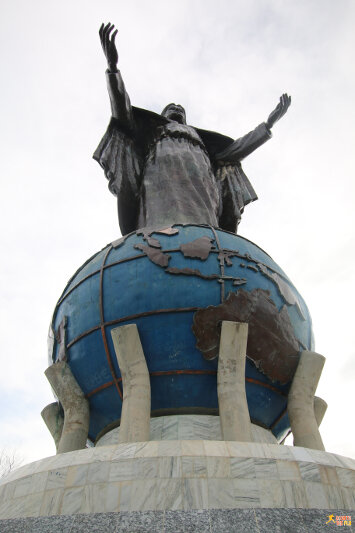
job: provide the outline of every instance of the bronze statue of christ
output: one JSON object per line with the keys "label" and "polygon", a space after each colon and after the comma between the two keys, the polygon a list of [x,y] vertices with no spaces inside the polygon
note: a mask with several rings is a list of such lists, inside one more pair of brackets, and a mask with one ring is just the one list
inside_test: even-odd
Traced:
{"label": "bronze statue of christ", "polygon": [[95,158],[104,169],[110,191],[117,196],[119,223],[123,235],[144,227],[155,228],[165,228],[174,224],[206,224],[236,233],[245,206],[258,198],[241,165],[241,161],[271,137],[271,128],[286,112],[292,100],[286,93],[282,95],[278,104],[267,119],[250,132],[236,140],[226,136],[187,125],[185,109],[180,105],[171,103],[164,108],[161,115],[131,106],[120,72],[117,68],[118,56],[115,41],[117,31],[111,23],[101,26],[99,34],[108,66],[106,73],[108,89],[111,103],[112,117],[107,130],[94,154]]}

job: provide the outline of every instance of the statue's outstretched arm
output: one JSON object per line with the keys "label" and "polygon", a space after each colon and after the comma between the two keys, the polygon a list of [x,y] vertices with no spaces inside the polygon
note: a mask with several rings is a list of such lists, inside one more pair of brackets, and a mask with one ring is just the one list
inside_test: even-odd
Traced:
{"label": "statue's outstretched arm", "polygon": [[226,149],[216,155],[216,160],[220,162],[231,163],[237,163],[246,157],[272,137],[271,129],[275,122],[279,120],[286,112],[291,103],[291,98],[286,93],[281,96],[278,104],[268,117],[267,121],[262,123],[250,132],[231,143]]}
{"label": "statue's outstretched arm", "polygon": [[246,157],[272,137],[272,134],[270,130],[264,122],[245,135],[237,139],[228,146],[223,151],[216,154],[216,159],[219,164],[233,164],[238,163]]}
{"label": "statue's outstretched arm", "polygon": [[133,129],[133,118],[130,100],[125,88],[121,75],[117,67],[118,57],[117,49],[115,44],[115,40],[117,33],[117,29],[113,31],[114,25],[110,23],[106,24],[107,25],[102,24],[99,31],[101,44],[107,61],[108,68],[106,72],[108,90],[110,98],[112,116],[120,121],[121,124],[130,129]]}
{"label": "statue's outstretched arm", "polygon": [[274,110],[271,113],[268,118],[266,122],[267,128],[271,129],[275,123],[283,117],[287,111],[291,103],[291,96],[289,96],[285,92],[280,98],[280,100],[278,104]]}

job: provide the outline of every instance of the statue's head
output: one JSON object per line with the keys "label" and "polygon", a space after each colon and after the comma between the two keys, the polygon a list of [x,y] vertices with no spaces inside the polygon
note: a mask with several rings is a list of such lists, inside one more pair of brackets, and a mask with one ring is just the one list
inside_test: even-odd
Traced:
{"label": "statue's head", "polygon": [[186,114],[184,108],[180,105],[173,103],[169,103],[163,110],[161,114],[163,116],[169,119],[177,122],[182,124],[186,124]]}

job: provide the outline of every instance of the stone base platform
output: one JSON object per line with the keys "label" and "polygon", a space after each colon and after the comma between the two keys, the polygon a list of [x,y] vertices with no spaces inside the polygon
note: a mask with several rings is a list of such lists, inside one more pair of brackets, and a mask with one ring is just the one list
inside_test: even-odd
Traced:
{"label": "stone base platform", "polygon": [[57,515],[72,515],[94,513],[141,511],[180,511],[257,508],[280,509],[346,509],[348,514],[355,510],[355,460],[337,455],[303,448],[271,444],[197,440],[169,440],[104,446],[56,455],[21,467],[0,483],[0,519]]}
{"label": "stone base platform", "polygon": [[355,531],[354,526],[347,526],[340,528],[333,522],[327,523],[330,514],[337,516],[349,516],[349,511],[337,509],[328,510],[314,509],[222,509],[175,511],[153,511],[86,514],[0,520],[0,533],[286,533],[323,533],[343,529],[348,533]]}

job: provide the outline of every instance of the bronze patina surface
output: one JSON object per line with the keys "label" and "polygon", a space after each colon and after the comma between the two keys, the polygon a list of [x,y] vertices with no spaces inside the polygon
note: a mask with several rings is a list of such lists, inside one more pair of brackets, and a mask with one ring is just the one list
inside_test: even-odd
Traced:
{"label": "bronze patina surface", "polygon": [[278,381],[285,384],[291,380],[298,363],[299,344],[294,334],[290,319],[285,306],[279,311],[271,299],[268,291],[261,289],[255,289],[250,292],[241,289],[236,293],[230,293],[227,298],[222,304],[201,309],[195,313],[192,328],[197,340],[196,346],[203,354],[206,359],[213,359],[218,356],[220,337],[220,325],[223,320],[249,323],[249,331],[247,349],[247,355],[263,373],[273,381]]}
{"label": "bronze patina surface", "polygon": [[[258,198],[241,165],[242,160],[271,138],[271,128],[286,112],[292,100],[286,93],[282,95],[278,104],[267,119],[248,133],[235,140],[223,135],[187,125],[185,109],[180,105],[171,103],[164,108],[161,115],[132,106],[121,75],[117,68],[118,56],[115,41],[117,31],[111,23],[100,27],[100,38],[108,67],[106,74],[112,114],[108,128],[94,154],[94,158],[101,164],[109,183],[109,189],[117,198],[119,222],[123,235],[144,227],[168,227],[174,224],[206,224],[226,230],[236,232],[244,207]],[[147,235],[147,243],[151,237]]]}
{"label": "bronze patina surface", "polygon": [[186,257],[193,258],[197,258],[205,261],[208,257],[210,252],[213,247],[212,242],[214,240],[206,236],[203,236],[192,241],[188,243],[180,245],[180,248],[185,258]]}

